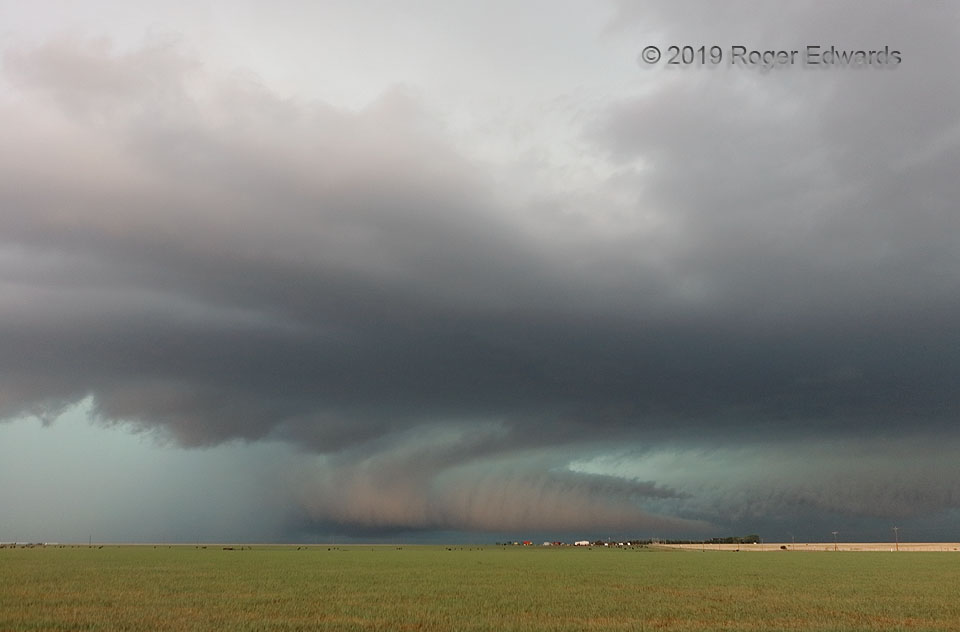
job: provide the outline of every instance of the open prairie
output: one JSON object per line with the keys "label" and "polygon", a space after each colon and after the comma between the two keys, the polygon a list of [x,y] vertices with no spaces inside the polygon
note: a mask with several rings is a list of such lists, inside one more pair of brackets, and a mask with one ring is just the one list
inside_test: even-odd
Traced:
{"label": "open prairie", "polygon": [[645,549],[401,546],[212,546],[133,546],[16,548],[0,550],[0,630],[242,630],[834,630],[960,630],[960,557],[951,553],[892,553],[886,552],[746,555],[720,551],[682,551]]}

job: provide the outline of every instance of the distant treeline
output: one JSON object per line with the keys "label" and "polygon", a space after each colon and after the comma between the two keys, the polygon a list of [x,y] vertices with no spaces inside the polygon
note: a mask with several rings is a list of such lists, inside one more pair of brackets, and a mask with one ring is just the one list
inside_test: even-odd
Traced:
{"label": "distant treeline", "polygon": [[[680,544],[753,544],[760,543],[760,536],[755,534],[743,536],[737,536],[717,537],[706,540],[672,539],[639,539],[618,541],[604,540],[598,540],[591,542],[590,546],[646,546],[658,544],[665,544],[669,545]],[[507,542],[495,542],[499,546],[534,546],[533,541],[509,541]],[[569,542],[545,542],[544,545],[559,546],[570,546]]]}
{"label": "distant treeline", "polygon": [[755,544],[761,541],[759,535],[753,534],[743,536],[738,536],[716,537],[706,540],[682,540],[662,539],[654,541],[655,543],[666,544],[699,544],[703,543],[712,544]]}

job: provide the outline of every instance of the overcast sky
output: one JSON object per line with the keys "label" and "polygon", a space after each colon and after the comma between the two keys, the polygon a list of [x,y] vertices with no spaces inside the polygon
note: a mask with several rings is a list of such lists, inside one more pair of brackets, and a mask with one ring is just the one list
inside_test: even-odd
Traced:
{"label": "overcast sky", "polygon": [[[0,541],[254,541],[487,539],[530,537],[707,537],[752,533],[774,540],[890,539],[894,525],[905,539],[960,541],[960,89],[956,69],[960,10],[950,3],[568,2],[205,2],[0,2]],[[735,48],[787,51],[774,69],[734,59]],[[670,66],[670,45],[705,45],[706,63]],[[807,46],[834,49],[831,63],[808,64]],[[841,51],[882,51],[867,63],[843,62]],[[646,64],[647,46],[660,48],[660,61]]]}

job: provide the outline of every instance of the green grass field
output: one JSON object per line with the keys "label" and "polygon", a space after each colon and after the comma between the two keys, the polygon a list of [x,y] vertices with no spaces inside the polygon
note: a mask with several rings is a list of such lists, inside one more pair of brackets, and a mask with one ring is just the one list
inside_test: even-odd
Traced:
{"label": "green grass field", "polygon": [[960,556],[955,553],[750,553],[601,549],[488,547],[484,548],[366,546],[256,547],[228,552],[219,547],[104,547],[0,549],[0,630],[478,630],[960,630]]}

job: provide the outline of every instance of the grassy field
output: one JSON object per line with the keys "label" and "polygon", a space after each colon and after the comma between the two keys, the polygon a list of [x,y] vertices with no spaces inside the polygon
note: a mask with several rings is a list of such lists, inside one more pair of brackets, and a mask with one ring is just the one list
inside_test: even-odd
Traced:
{"label": "grassy field", "polygon": [[137,546],[92,548],[0,549],[0,631],[13,630],[679,630],[960,630],[960,557],[955,553],[752,553],[594,549],[327,546],[295,547],[255,547],[248,549]]}

